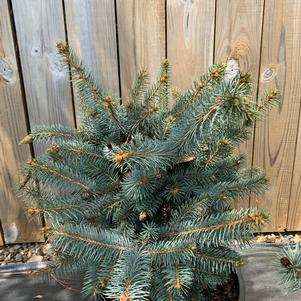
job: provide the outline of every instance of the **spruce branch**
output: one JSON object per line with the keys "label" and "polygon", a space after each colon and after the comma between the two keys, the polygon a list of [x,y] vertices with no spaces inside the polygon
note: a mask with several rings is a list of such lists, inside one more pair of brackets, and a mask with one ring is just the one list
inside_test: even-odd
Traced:
{"label": "spruce branch", "polygon": [[[293,291],[301,289],[301,245],[300,243],[293,246],[288,245],[284,247],[282,252],[278,255],[278,259],[281,265],[278,268],[282,283],[289,291]],[[279,262],[277,265],[279,266]]]}
{"label": "spruce branch", "polygon": [[21,140],[19,144],[27,144],[31,143],[35,141],[42,142],[60,142],[68,140],[77,140],[79,137],[77,132],[76,129],[72,129],[61,126],[47,126],[49,127],[43,126],[37,126],[32,129],[31,134],[30,134],[26,136]]}
{"label": "spruce branch", "polygon": [[125,131],[114,109],[115,104],[112,100],[112,98],[110,95],[106,95],[103,90],[98,87],[92,75],[88,73],[83,65],[76,56],[68,45],[61,42],[57,43],[57,47],[59,54],[63,57],[65,61],[71,68],[74,72],[76,76],[76,80],[84,84],[84,86],[88,88],[90,92],[94,97],[98,104],[102,105],[104,109],[108,109],[113,119],[120,130],[125,134]]}
{"label": "spruce branch", "polygon": [[71,171],[66,169],[62,171],[60,171],[54,168],[50,167],[47,163],[39,162],[34,159],[27,162],[28,166],[30,169],[32,173],[32,177],[34,177],[37,181],[40,175],[45,177],[46,175],[53,176],[53,178],[49,178],[46,180],[50,183],[58,183],[57,179],[63,180],[68,183],[73,185],[78,188],[88,191],[93,191],[93,186],[89,186],[90,183],[84,179],[84,181],[83,182],[79,181]]}
{"label": "spruce branch", "polygon": [[[235,215],[229,216],[227,220],[223,223],[219,224],[211,224],[210,222],[208,226],[194,227],[194,226],[187,228],[184,225],[184,229],[163,233],[164,237],[171,238],[176,237],[178,240],[180,236],[188,237],[196,234],[200,234],[215,231],[222,231],[226,229],[230,229],[234,230],[237,227],[244,225],[249,225],[256,229],[263,225],[267,224],[267,216],[265,212],[258,212],[260,213],[252,212],[248,213],[242,212],[237,215],[235,220]],[[214,217],[210,216],[212,220],[220,220],[218,215]],[[204,222],[207,223],[207,218],[201,224]]]}
{"label": "spruce branch", "polygon": [[143,68],[138,74],[131,88],[130,93],[128,99],[129,104],[126,104],[127,108],[131,108],[131,103],[141,100],[141,99],[146,88],[149,80],[149,71],[145,68]]}

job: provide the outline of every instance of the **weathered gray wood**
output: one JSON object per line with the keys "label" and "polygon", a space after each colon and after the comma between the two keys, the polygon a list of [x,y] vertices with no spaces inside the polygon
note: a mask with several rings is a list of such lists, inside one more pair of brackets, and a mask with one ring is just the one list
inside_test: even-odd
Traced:
{"label": "weathered gray wood", "polygon": [[[24,210],[22,207],[21,202],[16,196],[14,192],[14,188],[17,183],[18,177],[18,171],[21,163],[31,158],[30,150],[28,146],[18,146],[18,141],[26,135],[27,131],[25,112],[21,90],[20,78],[16,58],[8,5],[6,0],[0,0],[0,92],[0,219],[5,241],[5,243],[11,243],[43,240],[43,235],[39,230],[39,226],[32,222],[30,224],[24,214]],[[0,246],[3,242],[1,232],[0,237]]]}
{"label": "weathered gray wood", "polygon": [[155,1],[142,0],[138,1],[132,0],[125,1],[121,0],[117,0],[118,32],[121,85],[122,97],[125,99],[128,95],[129,89],[136,74],[140,70],[144,67],[148,68],[151,78],[154,78],[160,65],[160,63],[165,57],[165,0],[153,0]]}
{"label": "weathered gray wood", "polygon": [[214,46],[215,0],[203,0],[195,1],[189,0],[185,1],[179,0],[167,0],[167,56],[170,62],[172,68],[173,84],[180,89],[185,89],[191,86],[192,82],[202,74],[207,71],[208,67],[213,64]]}
{"label": "weathered gray wood", "polygon": [[0,246],[4,245],[4,240],[2,236],[2,234],[3,230],[1,226],[0,227],[1,227],[0,230],[1,231],[0,236]]}
{"label": "weathered gray wood", "polygon": [[[297,143],[295,157],[294,167],[293,172],[293,176],[291,182],[291,186],[290,199],[288,216],[286,229],[289,231],[300,231],[301,227],[301,121],[300,123],[301,118],[301,114],[299,116],[299,123]],[[301,109],[300,112],[301,113]]]}
{"label": "weathered gray wood", "polygon": [[[19,50],[24,81],[27,106],[31,126],[39,124],[53,124],[74,125],[74,119],[72,99],[68,72],[63,67],[56,53],[56,43],[59,41],[65,41],[65,34],[63,8],[61,0],[42,1],[38,0],[13,0],[12,2]],[[35,146],[35,152],[40,153],[43,148],[40,146]]]}
{"label": "weathered gray wood", "polygon": [[[218,0],[216,3],[216,19],[215,42],[215,63],[224,62],[231,57],[239,62],[241,73],[251,72],[254,88],[254,97],[257,97],[257,87],[260,61],[261,41],[264,0]],[[246,155],[246,166],[251,167],[253,155],[253,132],[248,141],[239,146],[239,152]],[[249,207],[249,197],[235,202],[234,206],[239,209]]]}
{"label": "weathered gray wood", "polygon": [[69,44],[87,67],[93,74],[98,83],[111,95],[119,96],[118,62],[115,12],[114,1],[106,0],[92,0],[88,1],[74,0],[72,1],[65,1],[66,19],[68,34],[68,40]]}
{"label": "weathered gray wood", "polygon": [[[281,100],[280,104],[270,112],[267,118],[256,127],[255,134],[254,157],[254,165],[263,166],[270,180],[270,189],[266,192],[262,198],[258,198],[258,204],[255,199],[251,201],[253,205],[258,205],[259,208],[267,208],[271,213],[271,225],[265,228],[266,231],[283,231],[287,226],[287,222],[289,202],[296,143],[299,118],[301,87],[301,46],[300,42],[301,34],[301,2],[297,0],[282,1],[275,0],[271,1],[266,1],[265,5],[261,60],[260,92],[264,91],[268,87],[276,86],[280,92]],[[291,212],[290,218],[293,218],[295,212]],[[293,199],[293,204],[298,200]]]}

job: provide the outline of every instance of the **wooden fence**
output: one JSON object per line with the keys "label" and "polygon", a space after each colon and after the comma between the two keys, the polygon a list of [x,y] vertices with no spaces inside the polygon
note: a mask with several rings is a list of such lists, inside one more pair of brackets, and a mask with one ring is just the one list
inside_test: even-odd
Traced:
{"label": "wooden fence", "polygon": [[254,97],[270,85],[276,85],[282,96],[281,103],[269,113],[267,120],[256,124],[252,137],[242,148],[248,157],[247,166],[260,165],[264,167],[271,181],[270,189],[260,198],[253,198],[242,201],[235,206],[256,206],[270,209],[272,223],[265,231],[301,230],[301,135],[300,110],[301,80],[301,0],[50,0],[0,0],[0,212],[1,228],[0,243],[8,243],[43,240],[39,225],[27,221],[13,190],[20,164],[41,151],[38,147],[18,146],[18,142],[28,131],[32,125],[60,123],[71,126],[76,125],[76,99],[71,88],[68,75],[62,67],[58,59],[55,46],[57,41],[67,41],[85,62],[105,88],[115,94],[125,96],[135,72],[143,66],[148,66],[153,76],[161,60],[166,57],[170,60],[173,70],[174,84],[183,90],[212,63],[224,61],[230,56],[238,59],[243,70],[250,70],[253,75]]}

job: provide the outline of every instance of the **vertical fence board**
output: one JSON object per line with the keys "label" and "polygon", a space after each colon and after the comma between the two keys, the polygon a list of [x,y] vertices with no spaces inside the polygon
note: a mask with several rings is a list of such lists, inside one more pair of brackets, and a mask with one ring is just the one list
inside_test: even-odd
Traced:
{"label": "vertical fence board", "polygon": [[[8,6],[6,0],[0,0],[0,77],[0,217],[5,243],[11,243],[42,240],[43,236],[38,229],[38,225],[32,222],[28,222],[20,202],[14,194],[14,187],[17,181],[17,176],[20,163],[30,159],[31,156],[29,146],[18,146],[18,141],[27,133],[27,129],[25,113],[22,96],[20,78],[15,54],[15,50]],[[2,238],[2,233],[0,233],[0,245],[3,243]]]}
{"label": "vertical fence board", "polygon": [[[268,118],[256,127],[255,136],[254,159],[255,165],[264,166],[266,172],[270,179],[271,187],[264,195],[259,203],[260,207],[269,209],[271,212],[271,225],[265,229],[268,231],[282,231],[286,229],[290,190],[295,152],[300,104],[301,84],[301,47],[300,43],[301,37],[301,2],[297,0],[280,1],[274,0],[272,1],[266,1],[265,10],[263,34],[263,41],[261,59],[261,65],[260,90],[262,91],[269,85],[276,85],[281,95],[281,103],[269,113]],[[272,78],[277,72],[277,77]]]}
{"label": "vertical fence board", "polygon": [[[227,58],[233,58],[238,60],[242,73],[249,72],[252,74],[254,87],[254,97],[256,97],[259,70],[262,21],[263,15],[263,0],[217,0],[216,9],[215,59],[215,62],[221,62],[226,61]],[[253,147],[253,132],[248,141],[239,146],[239,152],[246,155],[246,166],[250,167],[252,165]],[[247,197],[234,203],[235,208],[248,207],[249,205],[249,198]]]}
{"label": "vertical fence board", "polygon": [[214,45],[215,2],[215,0],[205,0],[195,1],[189,0],[185,1],[179,0],[167,0],[167,56],[171,64],[173,79],[173,84],[181,89],[187,89],[197,77],[206,72],[208,67],[213,63]]}
{"label": "vertical fence board", "polygon": [[142,0],[138,1],[132,0],[125,1],[121,0],[117,0],[118,35],[119,41],[119,49],[120,69],[122,98],[125,98],[128,94],[128,90],[131,86],[132,81],[139,70],[143,67],[147,67],[152,77],[155,75],[160,65],[161,60],[165,58],[165,0]]}
{"label": "vertical fence board", "polygon": [[[301,118],[301,114],[299,114],[299,121],[298,136],[296,148],[294,167],[293,172],[293,176],[291,182],[291,186],[290,199],[288,216],[287,223],[287,231],[301,231],[301,124],[300,120]],[[301,102],[301,99],[299,94],[299,98]]]}
{"label": "vertical fence board", "polygon": [[111,94],[119,96],[118,63],[117,49],[115,12],[114,1],[108,0],[94,0],[88,1],[74,0],[72,1],[65,1],[66,17],[68,41],[70,45],[87,67],[93,74],[98,83]]}
{"label": "vertical fence board", "polygon": [[[2,237],[2,231],[4,230],[2,228],[0,228],[1,233],[0,233],[0,246],[3,246],[4,245],[4,241]],[[0,226],[1,227],[1,226]]]}
{"label": "vertical fence board", "polygon": [[[72,99],[68,72],[63,68],[58,56],[57,57],[56,42],[65,40],[64,18],[62,0],[41,1],[37,0],[12,0],[18,42],[24,79],[25,91],[30,121],[30,126],[41,124],[53,124],[74,125],[74,120]],[[40,145],[35,147],[35,151],[39,153],[44,149]]]}

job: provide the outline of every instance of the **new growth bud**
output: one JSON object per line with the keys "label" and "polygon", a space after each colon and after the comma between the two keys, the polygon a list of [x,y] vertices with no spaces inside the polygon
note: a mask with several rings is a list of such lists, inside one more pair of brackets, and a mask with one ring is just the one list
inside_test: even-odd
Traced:
{"label": "new growth bud", "polygon": [[33,142],[33,138],[32,135],[28,134],[30,135],[25,136],[19,143],[20,144],[28,144]]}
{"label": "new growth bud", "polygon": [[50,154],[57,154],[59,152],[60,148],[61,147],[57,144],[52,144],[52,145],[48,147],[47,152]]}

